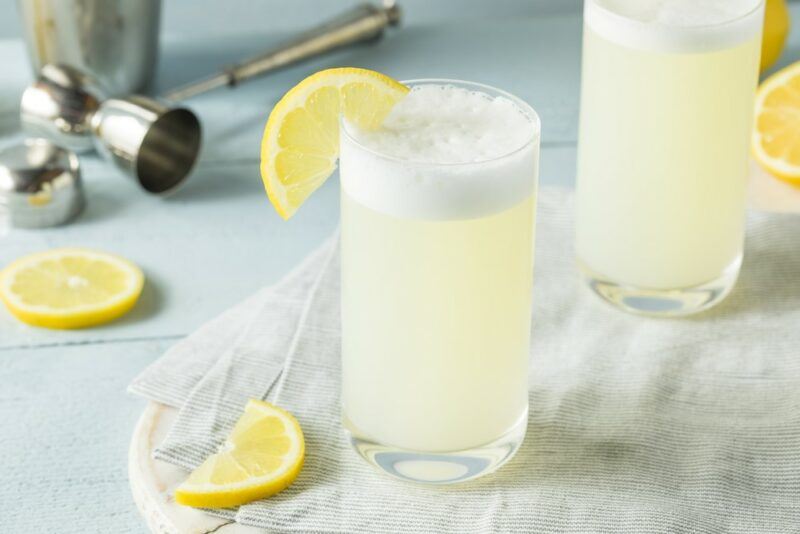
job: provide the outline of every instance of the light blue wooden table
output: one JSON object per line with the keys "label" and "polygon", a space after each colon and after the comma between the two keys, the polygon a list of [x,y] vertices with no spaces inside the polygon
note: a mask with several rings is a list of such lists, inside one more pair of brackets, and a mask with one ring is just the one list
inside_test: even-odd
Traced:
{"label": "light blue wooden table", "polygon": [[[145,403],[124,393],[128,382],[176,340],[264,285],[273,283],[332,232],[338,220],[338,185],[335,179],[326,184],[290,222],[283,222],[268,205],[258,174],[260,132],[271,107],[287,88],[314,70],[337,64],[375,68],[398,78],[437,77],[463,78],[500,86],[524,98],[538,110],[543,120],[542,183],[568,186],[573,183],[577,120],[581,23],[578,0],[504,0],[496,2],[406,0],[407,24],[375,46],[361,47],[285,71],[230,92],[223,90],[188,102],[203,119],[206,138],[200,165],[182,192],[168,199],[150,198],[91,156],[82,158],[90,206],[72,226],[41,231],[13,230],[0,237],[0,266],[25,253],[58,246],[92,247],[122,254],[142,266],[149,280],[140,303],[128,317],[106,327],[70,332],[48,331],[24,326],[0,309],[0,531],[15,533],[137,533],[145,531],[127,489],[126,457],[130,433]],[[344,8],[347,2],[234,0],[226,3],[167,0],[165,9],[163,49],[156,90],[179,84],[278,41],[297,29]],[[30,76],[9,0],[4,0],[0,22],[0,146],[17,135],[15,118],[18,95]],[[800,35],[795,34],[782,63],[800,58]],[[800,5],[794,4],[793,15],[800,22]]]}

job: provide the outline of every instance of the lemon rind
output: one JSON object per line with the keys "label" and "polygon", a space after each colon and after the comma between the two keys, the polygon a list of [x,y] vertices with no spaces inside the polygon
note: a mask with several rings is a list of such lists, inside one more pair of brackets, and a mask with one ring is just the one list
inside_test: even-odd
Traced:
{"label": "lemon rind", "polygon": [[[25,323],[35,326],[58,329],[72,329],[93,326],[109,322],[125,314],[136,304],[144,286],[144,276],[140,268],[128,260],[116,255],[77,247],[67,247],[34,253],[15,260],[0,271],[0,299],[14,316]],[[66,309],[55,309],[45,305],[30,305],[22,301],[11,288],[18,273],[46,260],[56,260],[69,256],[74,256],[102,261],[113,265],[125,273],[127,284],[125,289],[102,303],[77,305]]]}
{"label": "lemon rind", "polygon": [[[285,220],[289,219],[300,206],[291,206],[282,189],[274,187],[278,181],[274,167],[275,156],[280,152],[277,134],[285,116],[296,107],[297,102],[305,102],[313,92],[323,87],[341,87],[354,82],[372,81],[404,94],[410,89],[394,79],[375,71],[352,67],[339,67],[320,71],[306,78],[288,91],[273,108],[265,126],[261,146],[261,158],[260,169],[263,183],[268,197],[279,215]],[[318,188],[337,170],[335,163],[338,158],[338,146],[337,152],[331,160],[333,170],[326,176],[319,179]],[[336,84],[330,82],[337,78]]]}
{"label": "lemon rind", "polygon": [[303,466],[305,455],[305,443],[302,430],[296,418],[290,413],[267,402],[258,400],[249,400],[244,412],[256,410],[266,415],[279,417],[290,431],[285,434],[291,441],[291,447],[284,456],[284,462],[279,468],[266,475],[252,477],[243,481],[226,484],[216,484],[208,482],[189,484],[185,482],[175,490],[176,501],[184,505],[200,507],[219,508],[234,506],[276,494],[290,485],[296,478]]}

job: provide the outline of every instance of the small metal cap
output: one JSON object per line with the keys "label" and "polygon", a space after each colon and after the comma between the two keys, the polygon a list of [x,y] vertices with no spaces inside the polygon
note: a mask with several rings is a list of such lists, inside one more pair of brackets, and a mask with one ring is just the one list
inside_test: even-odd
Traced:
{"label": "small metal cap", "polygon": [[44,139],[29,139],[0,151],[0,216],[5,215],[11,225],[20,228],[40,228],[60,225],[75,217],[85,205],[78,158],[73,152],[57,146]]}

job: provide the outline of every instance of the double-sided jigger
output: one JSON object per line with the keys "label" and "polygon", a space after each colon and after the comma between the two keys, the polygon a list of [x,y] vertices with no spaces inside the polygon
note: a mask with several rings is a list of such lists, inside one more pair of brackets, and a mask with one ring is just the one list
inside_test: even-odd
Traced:
{"label": "double-sided jigger", "polygon": [[76,152],[83,152],[95,149],[107,160],[137,180],[145,190],[151,193],[166,193],[179,185],[190,172],[200,148],[201,128],[197,117],[188,109],[171,107],[165,102],[138,95],[121,98],[108,98],[103,90],[86,75],[70,67],[59,65],[46,65],[42,69],[36,81],[24,91],[21,103],[21,121],[25,130],[30,134],[51,140],[54,144]]}
{"label": "double-sided jigger", "polygon": [[85,74],[64,65],[47,65],[42,69],[38,78],[23,94],[21,105],[21,120],[26,131],[39,137],[47,138],[57,145],[73,151],[97,150],[102,157],[133,178],[149,193],[164,194],[176,189],[189,174],[199,154],[201,143],[201,125],[196,115],[188,109],[170,104],[221,86],[233,87],[249,79],[344,46],[379,38],[386,27],[396,25],[400,19],[400,9],[392,2],[387,2],[381,7],[369,4],[359,6],[303,34],[297,38],[213,76],[179,88],[158,99],[143,96],[111,97]]}

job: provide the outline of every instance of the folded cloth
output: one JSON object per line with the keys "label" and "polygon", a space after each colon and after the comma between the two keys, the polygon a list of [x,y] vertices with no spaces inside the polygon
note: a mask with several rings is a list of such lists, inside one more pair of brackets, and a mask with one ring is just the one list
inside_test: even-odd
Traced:
{"label": "folded cloth", "polygon": [[296,483],[272,498],[218,513],[272,532],[442,532],[446,533],[523,532],[796,532],[800,521],[800,218],[790,215],[753,214],[749,221],[749,238],[743,272],[735,292],[719,307],[694,318],[674,320],[637,317],[614,310],[598,300],[576,279],[572,249],[572,195],[564,190],[544,189],[540,193],[533,321],[530,414],[526,440],[515,458],[493,475],[454,487],[428,487],[400,482],[375,472],[349,448],[340,425],[339,402],[340,349],[338,245],[333,237],[277,286],[262,290],[174,346],[130,385],[131,392],[180,408],[175,425],[155,453],[157,458],[192,469],[221,444],[249,397],[268,399],[296,414],[307,440],[307,462]]}

